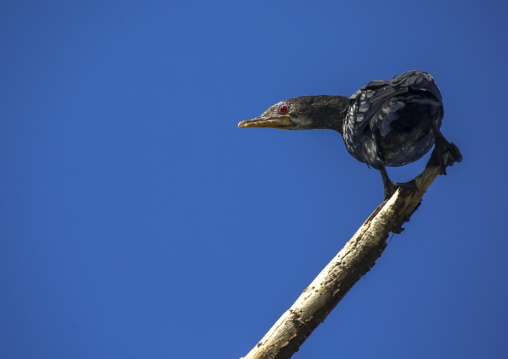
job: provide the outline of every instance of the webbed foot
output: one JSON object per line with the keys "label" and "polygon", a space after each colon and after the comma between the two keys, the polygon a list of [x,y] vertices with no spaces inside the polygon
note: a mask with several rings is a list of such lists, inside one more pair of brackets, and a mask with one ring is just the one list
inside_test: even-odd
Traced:
{"label": "webbed foot", "polygon": [[433,165],[439,165],[441,168],[441,174],[446,175],[446,167],[453,166],[455,162],[460,162],[463,160],[463,156],[458,148],[455,144],[448,141],[441,132],[439,128],[432,122],[432,128],[434,132],[435,136],[435,147],[430,160]]}
{"label": "webbed foot", "polygon": [[384,181],[384,199],[386,200],[390,198],[395,192],[399,187],[407,189],[416,191],[418,189],[417,186],[416,182],[414,179],[410,181],[402,183],[403,182],[393,182],[388,179],[388,181]]}

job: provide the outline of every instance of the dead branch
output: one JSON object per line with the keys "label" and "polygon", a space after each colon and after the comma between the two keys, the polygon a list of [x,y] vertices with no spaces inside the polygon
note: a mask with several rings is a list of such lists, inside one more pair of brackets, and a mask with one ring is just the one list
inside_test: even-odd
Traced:
{"label": "dead branch", "polygon": [[[321,323],[359,279],[371,269],[386,247],[389,233],[400,233],[403,225],[416,210],[425,192],[442,170],[432,157],[424,171],[415,178],[418,190],[399,188],[391,198],[385,201],[374,211],[342,249],[303,292],[294,304],[279,319],[255,347],[242,359],[284,359],[289,358],[295,353],[317,326]],[[451,155],[445,163],[452,165]]]}

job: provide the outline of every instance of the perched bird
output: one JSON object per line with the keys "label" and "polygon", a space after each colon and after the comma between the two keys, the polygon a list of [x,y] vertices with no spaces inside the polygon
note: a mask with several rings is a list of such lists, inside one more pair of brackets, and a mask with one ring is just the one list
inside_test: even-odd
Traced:
{"label": "perched bird", "polygon": [[378,80],[368,83],[349,98],[342,96],[303,96],[282,101],[272,106],[257,118],[240,122],[237,128],[262,127],[270,127],[290,130],[329,129],[337,131],[341,134],[348,151],[354,158],[380,171],[383,181],[385,199],[389,199],[397,187],[413,187],[415,182],[395,183],[390,180],[385,167],[389,166],[393,167],[406,165],[419,159],[429,151],[435,143],[436,156],[444,172],[446,166],[443,157],[444,151],[449,151],[454,162],[459,162],[463,159],[456,145],[447,141],[440,130],[444,111],[440,92],[431,75],[422,71],[409,71],[390,80]]}

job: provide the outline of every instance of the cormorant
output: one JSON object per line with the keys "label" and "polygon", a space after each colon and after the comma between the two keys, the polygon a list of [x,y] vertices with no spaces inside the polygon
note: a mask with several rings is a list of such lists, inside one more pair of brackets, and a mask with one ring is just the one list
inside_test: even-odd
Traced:
{"label": "cormorant", "polygon": [[383,180],[385,199],[390,198],[397,186],[414,187],[414,182],[396,183],[390,180],[386,171],[386,166],[402,166],[420,159],[425,154],[436,144],[435,149],[438,161],[444,174],[445,166],[442,152],[447,151],[451,152],[453,162],[461,162],[462,156],[456,145],[447,141],[440,130],[444,111],[440,92],[431,75],[423,71],[409,71],[390,80],[378,80],[370,82],[350,97],[322,95],[318,96],[303,96],[282,101],[272,106],[257,118],[240,122],[237,128],[262,127],[270,127],[289,130],[330,129],[337,131],[341,134],[348,151],[354,158],[380,171]]}

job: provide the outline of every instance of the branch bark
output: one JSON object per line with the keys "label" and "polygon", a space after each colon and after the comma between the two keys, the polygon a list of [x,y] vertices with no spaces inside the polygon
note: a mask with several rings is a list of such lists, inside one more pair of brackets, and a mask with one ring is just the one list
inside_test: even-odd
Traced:
{"label": "branch bark", "polygon": [[[425,192],[442,170],[432,155],[424,171],[414,179],[417,185],[417,190],[399,188],[391,198],[380,204],[343,248],[304,291],[297,300],[279,319],[261,340],[243,359],[283,359],[290,358],[299,348],[316,327],[320,324],[342,299],[358,280],[370,270],[387,246],[386,240],[390,232],[397,233],[402,232],[402,225],[407,221],[417,208]],[[453,161],[448,153],[445,153],[447,165],[452,165]]]}

